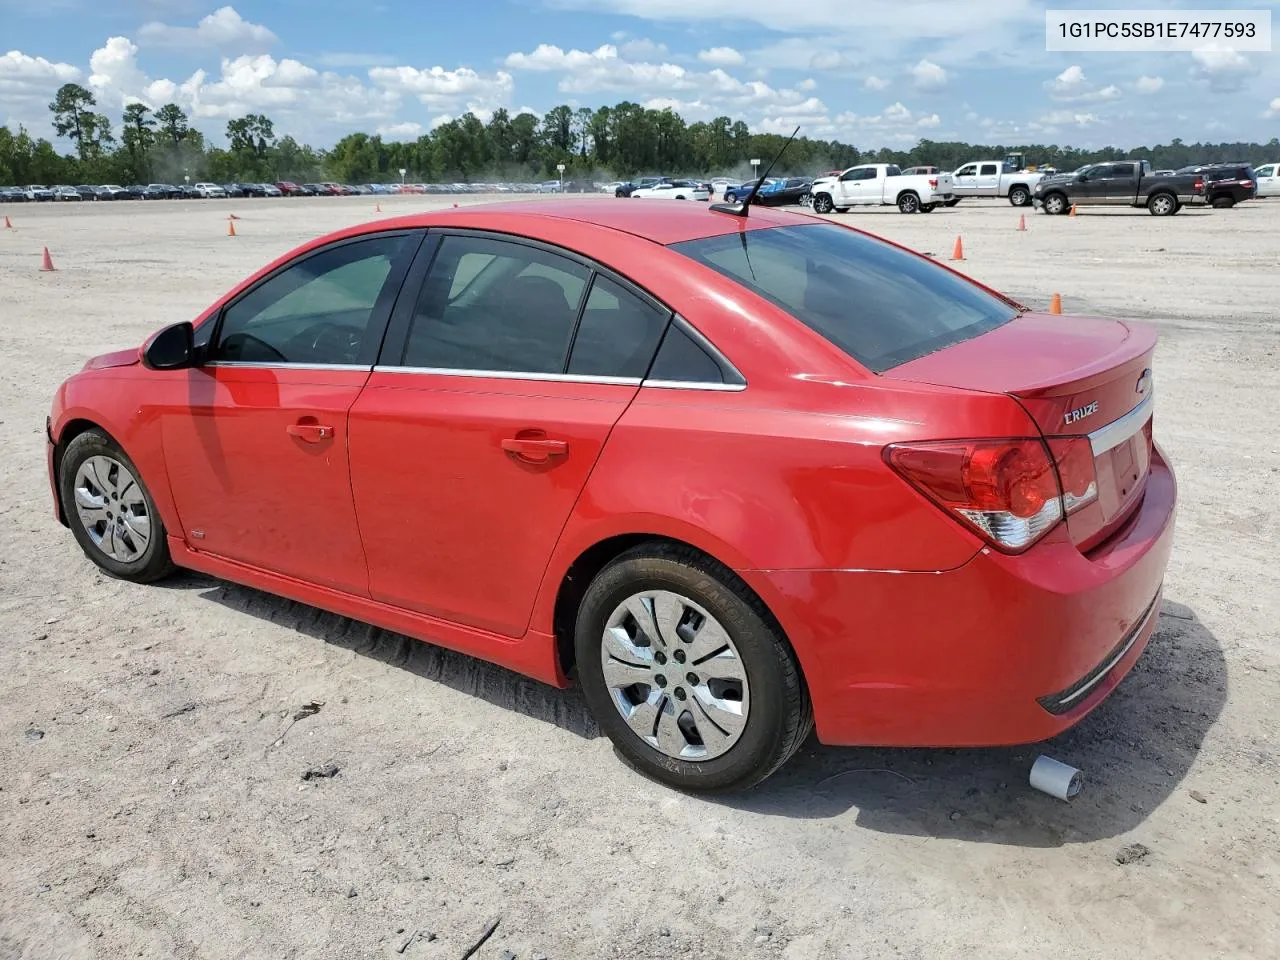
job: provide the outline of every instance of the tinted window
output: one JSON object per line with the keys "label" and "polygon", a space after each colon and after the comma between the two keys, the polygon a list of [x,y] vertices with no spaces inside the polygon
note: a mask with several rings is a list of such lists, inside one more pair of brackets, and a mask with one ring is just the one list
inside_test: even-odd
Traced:
{"label": "tinted window", "polygon": [[1116,163],[1099,175],[1114,178],[1131,178],[1135,175],[1133,163]]}
{"label": "tinted window", "polygon": [[900,167],[891,165],[887,167],[885,174],[887,176],[898,176],[902,175]]}
{"label": "tinted window", "polygon": [[724,382],[724,376],[719,364],[700,344],[677,324],[673,323],[669,326],[649,373],[649,378],[653,380],[719,384]]}
{"label": "tinted window", "polygon": [[593,282],[574,342],[568,372],[572,374],[640,378],[645,375],[669,316],[607,278],[598,274]]}
{"label": "tinted window", "polygon": [[807,225],[756,230],[674,244],[671,248],[706,265],[777,304],[876,373],[996,328],[1016,316],[1016,309],[972,283],[920,257],[836,225]]}
{"label": "tinted window", "polygon": [[575,261],[526,245],[478,237],[445,236],[425,280],[409,333],[403,360],[405,365],[459,370],[546,373],[563,373],[574,322],[590,272]]}
{"label": "tinted window", "polygon": [[981,174],[985,176],[990,175],[996,175],[998,172],[998,167],[994,164],[984,164],[981,168]]}
{"label": "tinted window", "polygon": [[310,256],[272,276],[225,309],[212,360],[246,362],[352,364],[359,362],[367,328],[397,258],[405,252],[408,237],[402,235],[373,238],[340,245]]}

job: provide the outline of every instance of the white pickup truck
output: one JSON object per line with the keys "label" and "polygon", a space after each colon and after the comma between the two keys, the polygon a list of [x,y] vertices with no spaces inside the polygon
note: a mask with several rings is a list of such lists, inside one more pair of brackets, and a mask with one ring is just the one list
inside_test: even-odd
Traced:
{"label": "white pickup truck", "polygon": [[1030,206],[1035,186],[1045,174],[1036,172],[1016,169],[1006,161],[983,160],[965,164],[952,173],[956,197],[1007,197],[1014,207]]}
{"label": "white pickup truck", "polygon": [[839,176],[818,178],[811,187],[811,206],[816,213],[843,212],[853,206],[880,205],[896,205],[902,213],[932,212],[936,207],[953,199],[952,175],[944,173],[929,175],[903,175],[898,166],[889,164],[865,164],[846,169]]}

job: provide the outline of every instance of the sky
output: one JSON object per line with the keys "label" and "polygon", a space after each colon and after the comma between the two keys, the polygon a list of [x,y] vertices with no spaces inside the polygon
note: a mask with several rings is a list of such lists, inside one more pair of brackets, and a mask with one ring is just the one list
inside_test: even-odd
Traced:
{"label": "sky", "polygon": [[[353,131],[377,132],[387,139],[411,139],[469,110],[484,120],[498,107],[541,114],[558,103],[594,107],[626,99],[657,108],[669,106],[691,122],[723,115],[746,121],[752,130],[839,139],[862,148],[909,147],[921,138],[1009,144],[1018,142],[1127,147],[1171,141],[1266,141],[1280,134],[1280,55],[1229,49],[1162,53],[1046,53],[1044,10],[1122,6],[1107,0],[798,0],[367,0],[236,0],[233,6],[195,0],[0,0],[0,122],[53,138],[47,105],[60,84],[76,81],[90,89],[115,122],[127,102],[179,103],[211,141],[221,143],[227,120],[251,112],[269,115],[277,132],[322,147]],[[1231,0],[1230,7],[1270,9],[1278,33],[1280,0]],[[1147,1],[1147,7],[1208,7],[1226,4]]]}

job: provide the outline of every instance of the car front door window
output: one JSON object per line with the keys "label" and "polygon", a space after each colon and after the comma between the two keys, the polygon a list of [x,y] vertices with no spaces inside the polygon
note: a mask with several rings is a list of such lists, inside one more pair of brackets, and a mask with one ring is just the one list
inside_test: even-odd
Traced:
{"label": "car front door window", "polygon": [[264,281],[225,308],[208,360],[215,363],[350,365],[371,361],[366,332],[383,296],[395,293],[388,281],[410,238],[407,234],[393,234],[341,244],[304,258]]}

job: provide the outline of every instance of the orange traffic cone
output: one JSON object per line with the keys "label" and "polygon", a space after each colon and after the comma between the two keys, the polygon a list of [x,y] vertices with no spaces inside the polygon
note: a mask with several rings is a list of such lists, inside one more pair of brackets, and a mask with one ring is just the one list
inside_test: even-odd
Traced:
{"label": "orange traffic cone", "polygon": [[41,272],[53,272],[55,269],[53,265],[49,251],[46,245],[43,249],[42,264],[40,268]]}
{"label": "orange traffic cone", "polygon": [[12,224],[8,215],[4,216],[4,229],[13,229]]}
{"label": "orange traffic cone", "polygon": [[1017,229],[1018,231],[1025,232],[1027,228],[1026,229],[1025,215],[1020,215],[1020,217]]}
{"label": "orange traffic cone", "polygon": [[229,214],[227,219],[230,220],[236,220],[240,219],[236,214],[232,213],[230,214]]}
{"label": "orange traffic cone", "polygon": [[234,221],[228,220],[228,230],[227,235],[230,237],[236,237],[237,234]]}
{"label": "orange traffic cone", "polygon": [[1077,205],[1072,203],[1069,213],[1069,217],[1077,217]]}
{"label": "orange traffic cone", "polygon": [[960,261],[965,259],[963,252],[962,240],[960,236],[957,237],[953,251],[950,259],[954,261]]}
{"label": "orange traffic cone", "polygon": [[1055,292],[1052,296],[1049,308],[1049,313],[1053,315],[1062,315],[1062,308],[1061,297],[1059,293]]}

